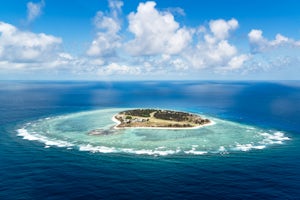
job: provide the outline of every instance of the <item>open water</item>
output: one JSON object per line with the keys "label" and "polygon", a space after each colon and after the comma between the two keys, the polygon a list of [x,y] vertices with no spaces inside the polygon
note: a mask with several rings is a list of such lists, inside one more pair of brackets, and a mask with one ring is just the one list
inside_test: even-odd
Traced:
{"label": "open water", "polygon": [[[186,81],[176,82],[168,81],[160,82],[151,81],[137,82],[44,82],[1,81],[0,89],[0,199],[300,199],[300,81],[256,82]],[[93,136],[86,134],[91,130],[100,128],[108,131],[115,124],[110,118],[116,113],[127,108],[150,108],[172,109],[195,113],[211,119],[216,124],[198,129],[186,130],[161,130],[135,129],[117,130],[113,135]]]}

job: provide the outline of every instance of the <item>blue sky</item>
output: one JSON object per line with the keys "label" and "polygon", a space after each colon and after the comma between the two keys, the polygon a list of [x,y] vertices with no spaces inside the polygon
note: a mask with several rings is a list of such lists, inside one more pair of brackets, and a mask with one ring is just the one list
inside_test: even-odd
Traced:
{"label": "blue sky", "polygon": [[0,11],[0,79],[33,79],[50,80],[54,79],[91,80],[127,80],[164,79],[187,80],[191,79],[204,80],[210,79],[229,80],[250,80],[299,79],[300,75],[300,3],[293,0],[278,1],[238,0],[165,0],[150,1],[82,0],[67,1],[51,0],[32,1],[19,0],[11,0],[1,4]]}

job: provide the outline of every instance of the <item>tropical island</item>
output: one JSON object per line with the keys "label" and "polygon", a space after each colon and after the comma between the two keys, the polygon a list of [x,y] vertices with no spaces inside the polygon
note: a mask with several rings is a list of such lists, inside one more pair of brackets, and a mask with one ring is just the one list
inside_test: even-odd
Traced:
{"label": "tropical island", "polygon": [[134,109],[120,112],[113,117],[113,120],[118,123],[115,128],[169,128],[179,128],[177,129],[186,128],[198,128],[202,126],[210,124],[212,122],[208,119],[204,119],[198,115],[184,112],[168,110],[154,109]]}

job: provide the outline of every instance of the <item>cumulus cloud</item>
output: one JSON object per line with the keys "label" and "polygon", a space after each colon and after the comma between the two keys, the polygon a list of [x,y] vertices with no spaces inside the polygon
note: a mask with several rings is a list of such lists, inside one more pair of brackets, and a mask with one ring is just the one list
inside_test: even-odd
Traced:
{"label": "cumulus cloud", "polygon": [[106,66],[101,67],[98,69],[98,73],[100,76],[107,75],[139,75],[141,73],[141,69],[138,67],[134,67],[126,65],[124,65],[116,63],[112,63]]}
{"label": "cumulus cloud", "polygon": [[299,59],[300,41],[295,40],[291,38],[284,36],[279,33],[276,34],[274,39],[269,39],[263,36],[263,31],[259,29],[253,29],[248,33],[248,37],[250,46],[251,57],[250,64],[246,69],[250,72],[262,72],[288,69],[289,68],[291,69],[296,66],[299,66]]}
{"label": "cumulus cloud", "polygon": [[30,23],[35,20],[35,19],[41,15],[43,7],[45,6],[45,2],[46,1],[42,0],[41,1],[37,3],[29,2],[27,4],[27,22]]}
{"label": "cumulus cloud", "polygon": [[134,39],[127,43],[126,48],[131,55],[138,56],[148,55],[165,54],[177,54],[181,52],[191,42],[192,38],[191,32],[186,28],[181,28],[178,22],[176,22],[173,15],[169,12],[159,12],[155,7],[157,3],[150,1],[145,3],[140,3],[137,9],[137,12],[133,12],[129,14],[128,18],[129,24],[128,28],[130,32],[134,34]]}
{"label": "cumulus cloud", "polygon": [[243,54],[236,56],[232,57],[228,63],[227,69],[228,68],[229,70],[233,70],[238,69],[248,60],[249,60],[250,56],[245,54]]}
{"label": "cumulus cloud", "polygon": [[131,12],[128,16],[128,26],[126,30],[133,34],[134,38],[120,36],[121,26],[120,16],[122,13],[123,2],[110,0],[109,5],[110,10],[106,12],[99,11],[94,18],[94,24],[98,31],[97,35],[86,52],[89,57],[86,61],[82,62],[92,70],[96,70],[98,74],[103,76],[126,75],[138,75],[171,73],[178,72],[189,73],[189,70],[196,71],[205,68],[216,72],[240,69],[249,58],[248,54],[241,54],[235,45],[231,44],[230,39],[231,33],[235,31],[239,25],[236,19],[223,20],[223,19],[211,20],[207,27],[203,25],[198,28],[188,28],[180,25],[175,19],[171,11],[167,9],[163,11],[156,9],[156,3],[151,1],[139,4],[136,12]]}
{"label": "cumulus cloud", "polygon": [[203,38],[198,38],[198,43],[183,54],[186,59],[193,67],[198,69],[205,68],[216,68],[219,70],[233,70],[241,68],[243,66],[244,62],[248,60],[249,56],[245,54],[240,54],[235,46],[229,42],[230,32],[235,30],[238,26],[238,21],[235,19],[233,19],[226,21],[222,19],[212,20],[209,23],[209,29],[203,28],[202,26]]}
{"label": "cumulus cloud", "polygon": [[37,34],[31,32],[21,31],[14,26],[8,23],[0,22],[0,60],[5,60],[11,62],[35,62],[47,59],[53,54],[54,50],[58,48],[59,44],[63,41],[59,38],[49,35],[43,33]]}
{"label": "cumulus cloud", "polygon": [[[98,75],[102,77],[124,76],[129,78],[133,76],[154,77],[164,74],[189,75],[204,72],[220,73],[244,69],[246,63],[255,57],[254,52],[260,52],[286,44],[298,45],[297,42],[278,33],[274,40],[269,40],[264,37],[262,31],[254,29],[248,34],[252,54],[247,52],[243,53],[231,40],[240,23],[235,19],[215,19],[206,24],[195,27],[185,27],[175,20],[176,13],[184,16],[184,11],[179,8],[167,8],[163,10],[157,10],[155,2],[151,1],[139,4],[136,11],[132,12],[128,15],[124,24],[122,22],[122,10],[123,2],[116,0],[108,0],[109,11],[98,11],[93,19],[93,23],[96,33],[94,38],[82,56],[77,56],[61,51],[62,39],[42,33],[39,34],[27,31],[23,31],[10,24],[0,22],[0,68],[13,65],[15,69],[41,69],[41,66],[50,69],[58,69],[85,76],[93,76]],[[28,3],[28,21],[32,21],[39,16],[44,5],[44,0],[39,3]],[[127,27],[123,27],[126,23]]]}
{"label": "cumulus cloud", "polygon": [[212,33],[215,38],[220,40],[227,39],[229,35],[229,32],[235,30],[238,26],[238,21],[235,19],[233,19],[226,21],[222,19],[217,19],[219,20],[212,20],[209,22],[209,26]]}
{"label": "cumulus cloud", "polygon": [[188,69],[188,66],[186,62],[184,62],[184,60],[180,58],[175,58],[177,59],[173,59],[170,61],[170,65],[176,67],[174,68],[178,71],[184,71]]}
{"label": "cumulus cloud", "polygon": [[109,13],[105,13],[101,11],[98,11],[94,19],[94,22],[95,26],[98,30],[97,36],[96,37],[92,42],[88,50],[87,51],[87,55],[92,56],[115,56],[116,52],[116,49],[120,47],[121,45],[121,41],[120,43],[121,38],[118,34],[118,33],[121,29],[121,24],[119,18],[118,18],[121,13],[121,7],[123,6],[123,2],[119,1],[110,0],[109,3],[110,11]]}
{"label": "cumulus cloud", "polygon": [[269,40],[263,36],[263,31],[258,29],[253,29],[248,33],[248,37],[251,48],[252,53],[259,53],[270,50],[274,49],[275,47],[279,47],[285,45],[295,46],[299,46],[300,45],[300,41],[296,41],[292,39],[277,33],[274,40]]}

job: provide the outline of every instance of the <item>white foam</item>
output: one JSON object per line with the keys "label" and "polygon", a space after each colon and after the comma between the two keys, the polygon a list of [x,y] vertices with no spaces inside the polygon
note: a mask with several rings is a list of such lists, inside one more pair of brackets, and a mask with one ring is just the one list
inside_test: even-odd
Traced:
{"label": "white foam", "polygon": [[121,149],[121,152],[134,154],[143,155],[150,155],[159,156],[157,155],[161,156],[165,156],[173,154],[178,153],[177,149],[176,151],[172,150],[149,150],[143,149],[139,150],[129,149]]}
{"label": "white foam", "polygon": [[29,134],[27,130],[23,128],[17,130],[18,134],[16,135],[23,137],[23,139],[33,141],[38,141],[39,139],[38,137],[33,135]]}
{"label": "white foam", "polygon": [[194,149],[192,149],[188,151],[184,151],[184,153],[189,154],[199,155],[203,155],[209,153],[206,151],[198,151]]}
{"label": "white foam", "polygon": [[224,146],[220,146],[218,150],[218,152],[222,155],[229,154],[229,153],[225,147]]}
{"label": "white foam", "polygon": [[219,152],[226,152],[227,151],[225,147],[224,146],[220,146],[219,148]]}
{"label": "white foam", "polygon": [[259,150],[266,148],[266,146],[262,145],[256,145],[258,146],[253,146],[254,149],[261,149]]}
{"label": "white foam", "polygon": [[264,144],[282,144],[284,140],[285,141],[290,140],[290,138],[285,136],[284,133],[280,132],[276,132],[273,134],[268,133],[264,132],[259,134],[265,138],[266,139],[264,139],[259,143]]}
{"label": "white foam", "polygon": [[156,150],[147,150],[143,149],[141,150],[135,150],[134,152],[135,154],[150,155],[157,155],[164,156],[176,153],[175,151],[171,150],[162,151]]}
{"label": "white foam", "polygon": [[248,151],[254,149],[263,149],[267,146],[263,145],[259,145],[247,144],[235,144],[237,145],[233,148],[231,149],[235,150],[244,151]]}
{"label": "white foam", "polygon": [[48,138],[44,136],[42,136],[36,133],[30,133],[24,128],[22,128],[17,130],[18,132],[17,136],[23,137],[23,139],[33,141],[38,141],[43,143],[47,146],[67,147],[75,146],[73,144],[66,141],[64,141],[53,139]]}
{"label": "white foam", "polygon": [[[119,148],[100,146],[94,146],[90,144],[86,144],[88,145],[80,145],[79,150],[82,151],[88,151],[94,153],[98,152],[99,153],[127,153],[141,155],[148,155],[161,156],[165,156],[173,154],[178,153],[178,151],[170,150],[157,150],[139,149],[123,148]],[[158,149],[157,147],[156,149]]]}
{"label": "white foam", "polygon": [[111,147],[99,146],[95,146],[88,144],[86,145],[80,145],[79,148],[80,151],[88,151],[94,153],[98,152],[105,153],[113,153],[117,152],[115,148]]}
{"label": "white foam", "polygon": [[63,147],[67,147],[74,146],[74,145],[68,142],[59,140],[51,140],[43,139],[43,142],[48,146],[52,146]]}
{"label": "white foam", "polygon": [[[175,150],[167,150],[165,146],[161,146],[154,149],[155,150],[143,149],[120,148],[101,146],[94,146],[90,144],[85,145],[80,145],[79,148],[80,151],[87,151],[95,153],[95,152],[104,153],[127,153],[140,155],[144,155],[165,156],[181,152],[180,147]],[[265,138],[259,144],[261,145],[247,144],[241,144],[237,143],[235,147],[231,148],[231,150],[248,151],[254,149],[265,149],[267,144],[280,144],[286,140],[291,140],[287,137],[281,132],[276,132],[272,134],[264,132],[259,134]],[[22,129],[18,129],[18,136],[22,137],[27,140],[33,141],[37,141],[41,142],[45,144],[45,148],[50,148],[51,146],[64,147],[68,147],[68,149],[72,149],[73,144],[69,142],[54,139],[50,139],[46,137],[33,132],[34,133],[30,133],[24,128],[20,128]],[[202,155],[209,153],[208,151],[195,150],[200,146],[198,145],[192,145],[191,150],[183,151],[185,154]],[[218,152],[223,153],[228,153],[227,149],[223,146],[219,146]]]}

